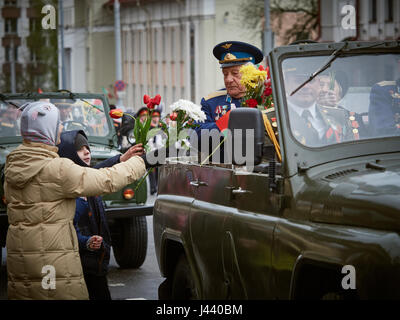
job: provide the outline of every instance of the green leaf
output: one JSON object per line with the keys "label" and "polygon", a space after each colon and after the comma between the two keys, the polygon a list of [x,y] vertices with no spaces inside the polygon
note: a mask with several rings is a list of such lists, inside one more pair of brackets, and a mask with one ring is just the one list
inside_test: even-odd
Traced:
{"label": "green leaf", "polygon": [[139,118],[140,117],[136,118],[135,122],[134,131],[134,135],[136,143],[139,143],[140,139],[140,137],[141,123]]}

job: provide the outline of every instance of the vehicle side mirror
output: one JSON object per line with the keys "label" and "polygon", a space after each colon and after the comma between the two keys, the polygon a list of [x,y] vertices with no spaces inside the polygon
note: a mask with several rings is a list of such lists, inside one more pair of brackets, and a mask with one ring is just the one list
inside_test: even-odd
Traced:
{"label": "vehicle side mirror", "polygon": [[[231,110],[229,118],[228,127],[232,135],[232,162],[236,165],[244,165],[250,161],[254,165],[260,164],[262,160],[265,129],[261,111],[255,108],[239,108]],[[251,150],[253,154],[246,154],[247,150]],[[235,151],[235,148],[241,148]]]}

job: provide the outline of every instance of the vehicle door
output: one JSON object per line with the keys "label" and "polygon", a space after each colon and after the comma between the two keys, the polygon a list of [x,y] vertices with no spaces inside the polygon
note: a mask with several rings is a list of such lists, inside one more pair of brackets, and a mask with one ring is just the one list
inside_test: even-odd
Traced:
{"label": "vehicle door", "polygon": [[272,177],[266,173],[262,173],[268,168],[268,164],[264,163],[262,172],[246,172],[240,167],[233,171],[232,178],[232,184],[230,188],[230,197],[236,208],[233,212],[226,235],[229,240],[225,244],[227,253],[224,258],[231,261],[230,265],[235,265],[237,270],[230,270],[233,294],[238,295],[237,288],[241,287],[243,298],[249,299],[258,299],[273,298],[272,253],[275,226],[278,220],[278,215],[281,201],[280,190],[282,181],[279,176]]}
{"label": "vehicle door", "polygon": [[213,165],[193,165],[192,169],[193,175],[190,185],[194,192],[195,199],[192,205],[190,217],[191,234],[194,256],[200,273],[202,296],[208,299],[223,299],[230,298],[224,271],[225,267],[223,256],[225,233],[229,219],[233,210],[235,210],[230,198],[230,191],[228,187],[232,185],[232,170],[230,165]]}

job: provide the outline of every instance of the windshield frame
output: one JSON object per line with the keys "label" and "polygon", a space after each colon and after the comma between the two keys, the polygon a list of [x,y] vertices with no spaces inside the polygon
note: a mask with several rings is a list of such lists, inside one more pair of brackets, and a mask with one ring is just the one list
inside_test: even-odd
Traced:
{"label": "windshield frame", "polygon": [[[292,176],[300,172],[319,165],[344,159],[366,156],[400,152],[400,137],[386,137],[344,142],[342,143],[318,147],[309,147],[302,144],[293,136],[290,125],[282,66],[283,61],[289,58],[297,58],[317,56],[324,56],[328,59],[333,52],[343,46],[343,42],[338,43],[323,43],[296,45],[276,48],[269,53],[268,62],[271,68],[273,94],[278,125],[278,133],[281,140],[280,142],[282,155],[282,161],[284,165],[285,175]],[[366,42],[357,41],[353,42],[349,42],[347,47],[348,51],[343,52],[343,56],[359,54],[398,54],[400,47],[400,41],[386,41]],[[311,74],[317,70],[310,70]],[[376,46],[370,47],[375,44]]]}
{"label": "windshield frame", "polygon": [[[109,131],[107,135],[101,137],[95,136],[88,136],[89,142],[96,144],[108,145],[109,146],[116,147],[116,134],[115,129],[110,116],[108,115],[109,109],[108,101],[103,94],[87,93],[47,92],[45,93],[26,93],[6,94],[2,94],[2,98],[7,101],[10,100],[19,100],[23,99],[37,101],[41,99],[98,99],[102,101],[105,115],[109,129]],[[22,143],[22,136],[15,136],[13,137],[1,137],[1,145],[20,143]]]}

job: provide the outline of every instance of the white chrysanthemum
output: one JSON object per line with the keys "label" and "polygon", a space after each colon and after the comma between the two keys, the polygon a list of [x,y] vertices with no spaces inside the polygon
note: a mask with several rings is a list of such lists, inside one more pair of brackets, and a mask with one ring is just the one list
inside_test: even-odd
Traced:
{"label": "white chrysanthemum", "polygon": [[197,105],[192,102],[188,100],[185,100],[181,99],[171,104],[173,105],[170,105],[171,112],[177,112],[181,110],[185,112],[187,116],[197,122],[203,122],[206,120],[206,116],[204,112],[201,110],[201,106]]}

